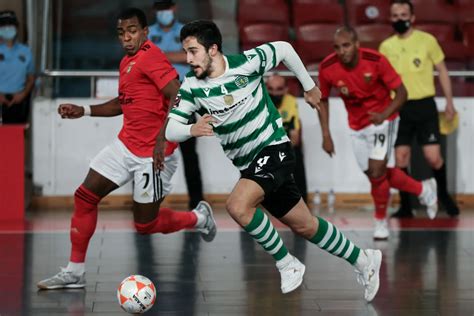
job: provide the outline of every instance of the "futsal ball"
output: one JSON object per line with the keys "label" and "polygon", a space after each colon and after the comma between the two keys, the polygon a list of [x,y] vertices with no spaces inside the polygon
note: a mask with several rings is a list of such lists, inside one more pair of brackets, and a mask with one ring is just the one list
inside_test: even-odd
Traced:
{"label": "futsal ball", "polygon": [[154,284],[146,277],[139,275],[131,275],[123,280],[120,284],[117,290],[117,298],[122,309],[129,313],[136,314],[144,313],[152,307],[156,298],[156,290]]}

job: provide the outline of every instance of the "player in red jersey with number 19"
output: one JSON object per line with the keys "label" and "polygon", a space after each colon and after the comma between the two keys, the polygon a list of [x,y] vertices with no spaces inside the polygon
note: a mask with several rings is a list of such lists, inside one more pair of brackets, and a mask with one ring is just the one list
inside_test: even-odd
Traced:
{"label": "player in red jersey with number 19", "polygon": [[[374,50],[364,48],[360,48],[355,30],[349,27],[342,27],[337,30],[334,37],[334,44],[335,52],[325,58],[321,63],[319,69],[320,88],[322,93],[321,109],[319,113],[323,138],[323,150],[330,155],[335,153],[329,127],[329,116],[328,99],[332,86],[338,90],[347,110],[352,143],[358,165],[368,177],[371,183],[371,193],[375,206],[375,220],[374,239],[386,239],[390,236],[386,219],[387,207],[391,187],[417,195],[422,203],[427,205],[428,217],[435,218],[437,210],[436,183],[433,178],[422,182],[414,180],[394,166],[393,148],[395,143],[398,125],[398,111],[407,98],[407,92],[399,76],[384,56]],[[395,91],[395,98],[390,97],[391,91]]]}
{"label": "player in red jersey with number 19", "polygon": [[200,230],[205,241],[211,241],[215,237],[216,227],[211,208],[204,200],[191,212],[179,212],[165,208],[159,209],[161,202],[171,190],[171,179],[176,169],[178,161],[175,151],[176,143],[166,143],[166,152],[163,126],[170,107],[170,100],[175,100],[180,85],[177,73],[160,49],[147,39],[148,29],[144,12],[138,9],[130,8],[122,12],[118,19],[117,29],[119,40],[126,53],[120,64],[119,97],[102,104],[84,107],[71,104],[60,104],[58,111],[62,118],[79,118],[86,115],[109,117],[123,114],[123,126],[117,138],[100,152],[91,162],[89,172],[83,184],[76,190],[74,198],[75,209],[71,222],[70,236],[72,247],[68,266],[52,277],[38,283],[39,289],[81,288],[85,286],[85,260],[87,248],[96,226],[99,201],[109,193],[133,179],[134,183],[133,202],[133,212],[136,231],[142,234],[169,233],[188,228],[196,228]]}

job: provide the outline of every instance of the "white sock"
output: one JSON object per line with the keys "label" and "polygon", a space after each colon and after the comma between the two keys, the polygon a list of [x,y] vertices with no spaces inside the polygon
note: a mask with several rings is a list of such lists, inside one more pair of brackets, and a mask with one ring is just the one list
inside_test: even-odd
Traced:
{"label": "white sock", "polygon": [[197,217],[197,221],[195,225],[195,228],[204,228],[204,226],[206,222],[206,216],[201,213],[196,211],[197,210],[192,210],[192,211]]}
{"label": "white sock", "polygon": [[368,262],[368,258],[364,250],[362,248],[359,253],[359,255],[354,265],[357,270],[362,271],[363,271],[364,267],[367,266]]}
{"label": "white sock", "polygon": [[76,275],[80,275],[84,273],[85,271],[85,264],[84,262],[82,263],[69,262],[67,268],[66,266],[66,271],[72,272],[72,273]]}
{"label": "white sock", "polygon": [[288,252],[286,256],[276,262],[276,265],[278,269],[284,268],[285,267],[293,260],[293,256]]}

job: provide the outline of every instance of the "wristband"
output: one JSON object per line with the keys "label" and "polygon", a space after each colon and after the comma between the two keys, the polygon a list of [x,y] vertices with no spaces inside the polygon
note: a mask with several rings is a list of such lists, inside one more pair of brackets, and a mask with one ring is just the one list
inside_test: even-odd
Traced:
{"label": "wristband", "polygon": [[88,106],[83,106],[84,110],[84,116],[91,116],[91,106],[87,105]]}

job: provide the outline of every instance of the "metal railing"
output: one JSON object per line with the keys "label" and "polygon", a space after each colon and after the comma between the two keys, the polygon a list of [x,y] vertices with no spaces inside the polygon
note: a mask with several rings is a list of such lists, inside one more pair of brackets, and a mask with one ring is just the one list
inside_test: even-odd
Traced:
{"label": "metal railing", "polygon": [[[92,71],[84,70],[86,71],[78,70],[46,70],[39,75],[43,77],[54,78],[90,78],[90,96],[95,98],[96,92],[96,83],[98,78],[119,78],[119,71]],[[474,77],[474,71],[470,70],[458,70],[454,71],[449,71],[450,77]],[[280,75],[286,77],[294,77],[294,74],[290,71],[274,71],[264,74],[267,76],[271,74],[272,72],[276,72]],[[319,73],[318,71],[309,71],[310,76],[317,77]],[[438,73],[439,72],[435,71],[434,73],[437,77]]]}

